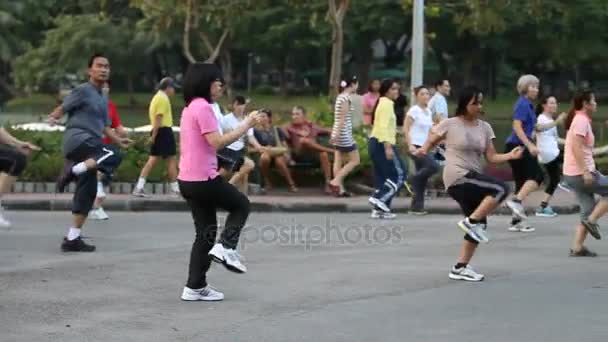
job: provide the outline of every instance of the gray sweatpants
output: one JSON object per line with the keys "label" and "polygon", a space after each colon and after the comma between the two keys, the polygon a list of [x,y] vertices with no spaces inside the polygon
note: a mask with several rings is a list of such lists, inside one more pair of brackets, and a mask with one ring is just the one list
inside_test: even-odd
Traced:
{"label": "gray sweatpants", "polygon": [[608,178],[597,171],[593,173],[594,179],[593,183],[589,186],[585,185],[582,176],[568,176],[564,175],[564,180],[569,186],[573,188],[580,206],[580,215],[583,220],[588,218],[588,217],[594,209],[597,203],[595,195],[599,195],[604,200],[608,200]]}

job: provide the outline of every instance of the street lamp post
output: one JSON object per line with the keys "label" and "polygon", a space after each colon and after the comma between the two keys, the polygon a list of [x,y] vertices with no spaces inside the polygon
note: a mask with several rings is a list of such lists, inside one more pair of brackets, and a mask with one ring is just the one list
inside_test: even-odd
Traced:
{"label": "street lamp post", "polygon": [[413,88],[422,85],[423,81],[423,71],[424,67],[423,63],[424,55],[424,0],[414,0],[413,11],[412,45],[411,79],[411,88],[412,94],[410,97],[410,103],[414,103],[414,99]]}

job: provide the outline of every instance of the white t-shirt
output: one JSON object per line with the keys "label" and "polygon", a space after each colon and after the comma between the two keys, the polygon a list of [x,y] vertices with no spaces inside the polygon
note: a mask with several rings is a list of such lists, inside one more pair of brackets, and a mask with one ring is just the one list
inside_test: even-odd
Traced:
{"label": "white t-shirt", "polygon": [[[233,130],[237,128],[242,122],[244,119],[243,117],[240,121],[232,112],[223,117],[222,122],[222,129],[225,133]],[[226,147],[234,151],[238,151],[242,150],[245,146],[245,140],[246,138],[243,134],[239,139],[235,141],[231,144]],[[254,134],[253,128],[249,128],[246,134],[248,137],[252,137]]]}
{"label": "white t-shirt", "polygon": [[437,91],[430,100],[429,103],[428,107],[433,115],[438,114],[436,113],[441,113],[443,119],[447,119],[448,117],[448,107],[447,102],[444,95]]}
{"label": "white t-shirt", "polygon": [[[560,150],[559,151],[558,136],[559,138],[557,127],[553,127],[549,129],[542,131],[536,133],[537,146],[539,150],[538,159],[540,163],[545,164],[549,163],[554,160],[559,156]],[[553,123],[555,120],[548,115],[544,114],[539,115],[537,119],[537,124],[544,124]]]}
{"label": "white t-shirt", "polygon": [[408,133],[410,138],[410,143],[414,145],[422,146],[426,142],[431,128],[433,124],[432,115],[429,108],[423,109],[416,104],[409,109],[407,113],[407,117],[410,117],[414,120]]}
{"label": "white t-shirt", "polygon": [[222,135],[223,135],[222,121],[223,121],[223,115],[221,111],[221,109],[218,103],[216,102],[215,102],[211,105],[215,115],[218,127],[219,134]]}

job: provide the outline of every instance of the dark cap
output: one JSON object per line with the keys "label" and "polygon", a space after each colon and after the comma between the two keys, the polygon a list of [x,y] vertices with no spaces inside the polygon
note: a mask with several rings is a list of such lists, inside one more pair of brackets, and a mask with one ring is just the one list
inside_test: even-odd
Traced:
{"label": "dark cap", "polygon": [[158,85],[158,89],[163,90],[165,90],[170,87],[175,88],[180,88],[180,86],[175,82],[173,78],[169,77],[165,77],[160,81]]}

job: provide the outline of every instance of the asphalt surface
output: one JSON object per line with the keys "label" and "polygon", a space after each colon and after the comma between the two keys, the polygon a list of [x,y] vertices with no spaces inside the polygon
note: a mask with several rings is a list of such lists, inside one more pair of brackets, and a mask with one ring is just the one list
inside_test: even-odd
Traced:
{"label": "asphalt surface", "polygon": [[338,341],[608,341],[608,246],[602,241],[589,241],[588,246],[601,255],[593,259],[567,257],[576,215],[548,219],[530,218],[538,232],[527,234],[506,232],[508,216],[493,217],[490,222],[491,243],[482,246],[472,265],[488,278],[482,283],[467,283],[449,280],[447,275],[457,256],[463,234],[454,226],[459,216],[439,215],[416,217],[404,215],[393,221],[377,222],[362,213],[337,214],[325,213],[290,214],[253,213],[241,241],[249,272],[243,275],[231,274],[218,264],[213,266],[208,277],[210,283],[225,292],[226,300],[218,303],[189,303],[178,300],[185,281],[193,230],[191,219],[186,212],[111,213],[111,221],[90,223],[84,232],[99,249],[93,254],[61,254],[59,244],[69,222],[69,212],[6,212],[13,222],[12,229],[0,229],[0,341]]}

